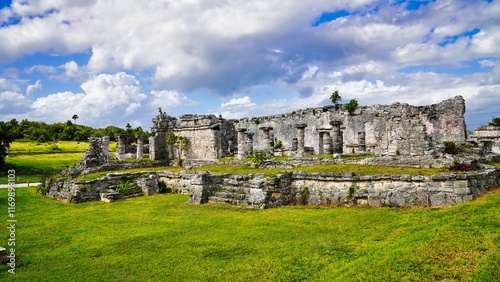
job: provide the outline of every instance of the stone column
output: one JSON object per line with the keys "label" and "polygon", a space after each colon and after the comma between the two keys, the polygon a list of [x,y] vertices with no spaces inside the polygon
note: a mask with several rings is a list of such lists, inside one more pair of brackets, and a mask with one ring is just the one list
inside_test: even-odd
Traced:
{"label": "stone column", "polygon": [[343,147],[341,127],[342,122],[340,121],[331,121],[330,124],[332,127],[331,136],[333,153],[334,157],[339,157],[342,153],[342,149]]}
{"label": "stone column", "polygon": [[117,159],[120,161],[123,161],[126,157],[125,153],[126,139],[127,134],[119,134],[118,137],[117,155]]}
{"label": "stone column", "polygon": [[109,148],[110,138],[109,136],[105,136],[101,138],[102,146],[102,150],[106,157],[106,161],[110,160],[109,159]]}
{"label": "stone column", "polygon": [[273,142],[272,138],[271,140],[270,131],[274,129],[271,127],[261,127],[258,129],[263,130],[263,138],[264,148],[265,152],[272,156],[274,156],[274,147],[272,146]]}
{"label": "stone column", "polygon": [[366,151],[365,134],[365,132],[358,132],[358,153],[360,154],[364,154]]}
{"label": "stone column", "polygon": [[324,154],[324,132],[321,132],[320,130],[319,135],[319,139],[318,154]]}
{"label": "stone column", "polygon": [[246,129],[244,128],[241,128],[237,129],[238,134],[237,137],[238,138],[237,142],[237,159],[241,159],[245,158],[245,133]]}
{"label": "stone column", "polygon": [[247,137],[246,142],[246,146],[248,155],[251,155],[253,152],[253,139],[254,133],[247,133],[246,136]]}
{"label": "stone column", "polygon": [[139,135],[140,136],[136,136],[137,142],[136,155],[136,159],[138,160],[142,160],[143,158],[143,136]]}
{"label": "stone column", "polygon": [[233,156],[234,154],[233,146],[233,142],[232,140],[228,140],[228,152],[230,156]]}
{"label": "stone column", "polygon": [[332,153],[331,146],[331,140],[330,133],[328,132],[324,132],[323,137],[323,153],[326,154],[330,154]]}
{"label": "stone column", "polygon": [[305,134],[304,130],[307,125],[305,124],[295,124],[295,126],[297,129],[297,136],[298,144],[296,157],[302,157],[304,156],[305,148]]}

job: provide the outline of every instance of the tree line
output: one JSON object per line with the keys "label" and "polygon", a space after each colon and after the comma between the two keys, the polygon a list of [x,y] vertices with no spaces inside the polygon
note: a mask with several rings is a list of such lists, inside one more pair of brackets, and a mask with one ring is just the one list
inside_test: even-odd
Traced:
{"label": "tree line", "polygon": [[[87,126],[77,124],[70,121],[48,124],[44,122],[32,121],[25,119],[19,122],[15,118],[7,122],[0,121],[0,169],[4,164],[4,159],[7,154],[7,149],[12,142],[19,139],[30,140],[42,143],[45,142],[68,141],[87,141],[91,137],[98,137],[109,136],[111,141],[117,141],[117,134],[126,134],[127,143],[134,143],[136,140],[135,136],[142,135],[147,144],[150,132],[145,131],[140,127],[132,128],[131,124],[126,125],[125,129],[114,126],[110,126],[103,128],[94,128]],[[72,118],[76,121],[75,117]]]}

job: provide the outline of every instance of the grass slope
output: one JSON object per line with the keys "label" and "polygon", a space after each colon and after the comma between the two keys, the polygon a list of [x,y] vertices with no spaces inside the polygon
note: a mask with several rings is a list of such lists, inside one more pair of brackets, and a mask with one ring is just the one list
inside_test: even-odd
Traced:
{"label": "grass slope", "polygon": [[[60,172],[68,166],[78,163],[82,157],[82,153],[60,153],[56,154],[45,154],[23,155],[19,155],[6,158],[7,165],[15,168],[17,177],[16,182],[20,183],[33,182],[39,182],[43,174]],[[0,176],[0,184],[6,184],[8,181],[6,176]]]}
{"label": "grass slope", "polygon": [[[12,280],[19,281],[340,281],[500,281],[500,189],[479,200],[454,207],[439,209],[350,208],[311,208],[291,207],[263,210],[249,210],[217,205],[188,205],[186,195],[169,194],[135,198],[108,204],[98,202],[70,205],[37,196],[32,188],[17,189],[16,205],[16,253],[19,258],[15,276],[7,274],[7,266],[0,266],[0,281]],[[0,189],[0,206],[7,207],[7,189]],[[7,228],[0,228],[0,245],[6,245],[8,234]],[[6,224],[7,211],[0,213],[0,220]]]}

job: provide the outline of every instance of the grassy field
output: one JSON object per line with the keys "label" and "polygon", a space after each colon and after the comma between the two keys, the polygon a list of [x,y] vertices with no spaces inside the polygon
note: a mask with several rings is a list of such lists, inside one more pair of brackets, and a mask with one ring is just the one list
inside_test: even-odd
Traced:
{"label": "grassy field", "polygon": [[[8,151],[9,155],[5,160],[9,168],[15,168],[17,177],[16,182],[21,183],[32,182],[39,182],[44,174],[48,174],[57,173],[69,166],[79,162],[83,154],[88,148],[88,142],[64,141],[44,143],[28,140],[19,140],[10,144],[10,147]],[[0,184],[7,184],[7,176],[0,175]],[[110,151],[116,151],[116,142],[110,142]]]}
{"label": "grassy field", "polygon": [[[41,143],[35,141],[27,140],[19,140],[21,141],[16,141],[10,144],[10,148],[8,150],[8,154],[30,154],[63,153],[75,153],[80,152],[82,153],[89,148],[89,142],[64,141]],[[116,151],[116,142],[110,142],[110,151]]]}
{"label": "grassy field", "polygon": [[[59,172],[67,167],[79,162],[82,156],[82,153],[57,153],[53,154],[43,154],[23,155],[9,156],[6,160],[7,165],[15,168],[17,177],[16,182],[20,183],[33,182],[39,182],[41,178],[44,174],[47,174]],[[7,184],[7,176],[0,176],[0,184]]]}
{"label": "grassy field", "polygon": [[[15,277],[7,273],[8,266],[0,266],[0,281],[289,281],[500,281],[500,189],[476,201],[454,207],[439,209],[352,208],[317,208],[287,207],[264,210],[249,210],[217,205],[189,205],[185,195],[171,194],[134,198],[109,204],[94,202],[75,205],[65,204],[36,195],[33,188],[17,189],[16,204],[16,254],[18,258]],[[0,228],[0,245],[5,246],[9,236],[7,228]],[[0,206],[7,207],[7,189],[0,189]],[[7,209],[0,213],[0,219],[7,226]]]}

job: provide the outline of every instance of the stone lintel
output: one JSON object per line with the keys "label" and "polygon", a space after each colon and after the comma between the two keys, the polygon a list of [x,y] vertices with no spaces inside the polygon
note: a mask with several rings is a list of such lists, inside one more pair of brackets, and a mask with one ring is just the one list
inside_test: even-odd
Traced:
{"label": "stone lintel", "polygon": [[299,123],[300,124],[295,124],[294,127],[297,128],[303,128],[307,127],[307,124]]}
{"label": "stone lintel", "polygon": [[240,132],[245,132],[248,130],[245,128],[239,128],[235,131]]}
{"label": "stone lintel", "polygon": [[331,121],[330,124],[330,125],[335,126],[340,126],[342,123],[342,121],[333,120],[335,121]]}
{"label": "stone lintel", "polygon": [[273,130],[273,127],[259,127],[260,130],[267,131]]}
{"label": "stone lintel", "polygon": [[180,132],[180,131],[199,130],[207,129],[218,130],[219,127],[220,129],[220,124],[216,123],[218,124],[207,125],[193,126],[181,126],[171,129],[171,131]]}
{"label": "stone lintel", "polygon": [[316,130],[320,133],[330,133],[332,129],[333,128],[319,128]]}

